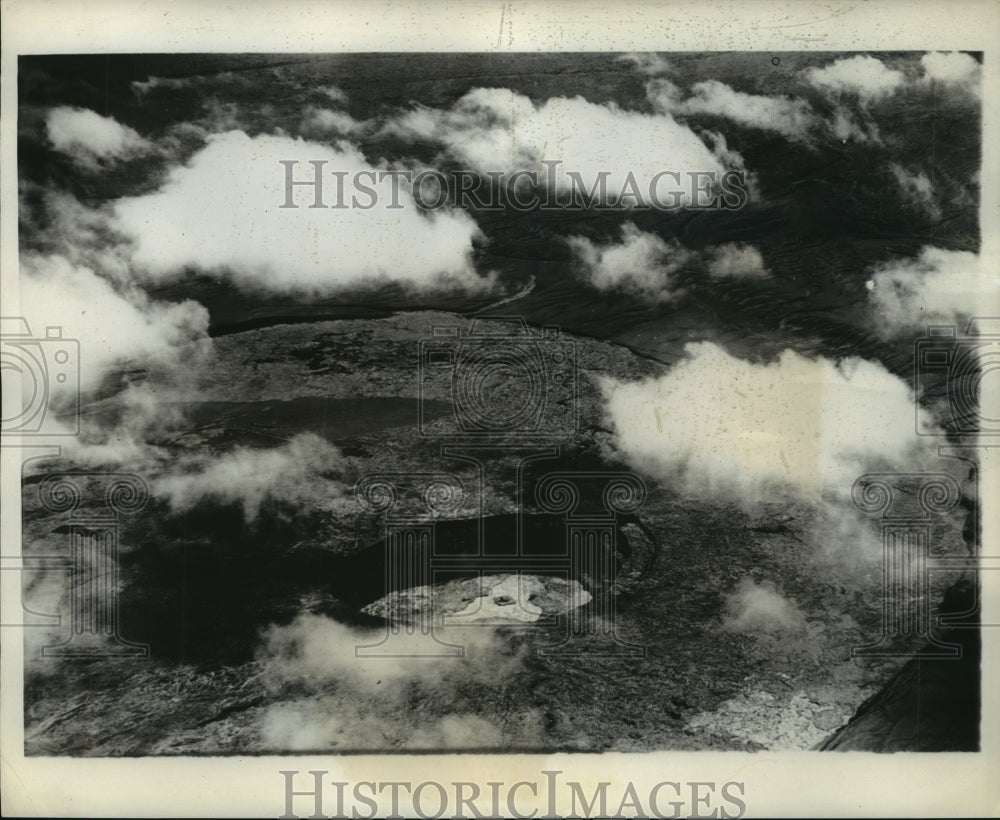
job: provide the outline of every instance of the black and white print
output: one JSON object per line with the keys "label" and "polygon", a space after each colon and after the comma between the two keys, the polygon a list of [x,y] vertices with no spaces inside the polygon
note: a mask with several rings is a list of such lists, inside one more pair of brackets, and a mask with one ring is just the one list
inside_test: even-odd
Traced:
{"label": "black and white print", "polygon": [[752,51],[716,52],[21,55],[18,62],[17,148],[20,311],[4,318],[5,399],[5,430],[59,449],[26,453],[22,476],[25,755],[83,757],[440,752],[971,751],[980,750],[980,444],[998,425],[977,415],[977,389],[996,366],[995,274],[981,260],[982,54],[962,51]]}

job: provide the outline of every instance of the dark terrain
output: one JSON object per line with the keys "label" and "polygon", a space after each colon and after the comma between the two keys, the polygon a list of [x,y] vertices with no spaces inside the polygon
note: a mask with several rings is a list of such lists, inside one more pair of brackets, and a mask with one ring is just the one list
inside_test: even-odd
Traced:
{"label": "dark terrain", "polygon": [[[425,397],[425,436],[417,429],[416,345],[433,324],[465,322],[451,314],[416,312],[383,318],[273,326],[218,337],[214,361],[198,372],[199,397],[184,407],[186,423],[161,437],[161,456],[121,467],[141,474],[155,490],[146,510],[122,521],[121,622],[125,637],[150,644],[150,659],[35,659],[26,663],[25,720],[28,755],[248,754],[288,751],[391,751],[407,748],[603,751],[841,748],[940,749],[944,737],[924,734],[919,744],[885,738],[891,727],[857,731],[883,686],[907,680],[916,661],[850,658],[850,646],[871,642],[879,633],[881,566],[828,559],[817,548],[818,510],[778,499],[750,511],[676,493],[649,480],[642,507],[618,519],[618,554],[614,564],[615,638],[588,635],[574,655],[541,654],[533,650],[559,642],[566,616],[552,623],[473,630],[468,657],[427,662],[338,659],[354,642],[384,633],[385,622],[360,610],[386,593],[383,521],[358,506],[351,492],[361,478],[374,473],[445,471],[458,476],[467,493],[439,527],[440,549],[455,556],[475,554],[481,517],[488,549],[507,550],[523,513],[528,554],[557,553],[565,522],[517,493],[518,452],[502,442],[489,452],[486,490],[480,495],[473,465],[445,455],[433,433],[448,422],[448,396]],[[307,431],[335,444],[342,457],[320,476],[344,493],[326,505],[269,499],[251,519],[238,504],[206,500],[179,512],[156,490],[157,482],[180,458],[230,452],[237,446],[272,449]],[[661,365],[608,342],[578,338],[580,428],[559,442],[558,455],[532,463],[524,475],[529,486],[550,470],[629,471],[614,454],[594,375],[631,379],[660,372]],[[733,630],[726,625],[728,601],[745,579],[775,584],[805,617],[784,629]],[[43,473],[67,466],[52,460],[24,481],[25,553],[50,554],[65,550],[63,520],[41,509],[35,488]],[[934,699],[951,697],[951,675],[965,676],[964,692],[978,691],[978,661],[971,645],[962,664],[940,664]],[[942,550],[964,552],[960,513],[937,523]],[[949,748],[976,748],[976,733],[953,732]],[[63,638],[28,629],[29,651]],[[111,420],[118,410],[112,397],[87,408]],[[913,707],[904,703],[882,723],[906,724]],[[26,593],[44,611],[42,577]],[[935,577],[934,604],[956,577]],[[459,566],[452,577],[470,577],[477,570]],[[978,719],[965,709],[965,725]]]}

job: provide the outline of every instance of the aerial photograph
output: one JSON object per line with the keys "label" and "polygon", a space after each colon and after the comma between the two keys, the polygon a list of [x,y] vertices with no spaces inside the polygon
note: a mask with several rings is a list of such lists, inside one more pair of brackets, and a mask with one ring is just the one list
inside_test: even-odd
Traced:
{"label": "aerial photograph", "polygon": [[24,756],[79,758],[336,754],[699,752],[975,752],[981,749],[981,480],[977,436],[1000,428],[978,412],[978,386],[1000,360],[1000,321],[981,294],[982,53],[955,51],[744,51],[699,52],[22,54],[17,60],[18,316],[3,310],[4,431],[21,441]]}

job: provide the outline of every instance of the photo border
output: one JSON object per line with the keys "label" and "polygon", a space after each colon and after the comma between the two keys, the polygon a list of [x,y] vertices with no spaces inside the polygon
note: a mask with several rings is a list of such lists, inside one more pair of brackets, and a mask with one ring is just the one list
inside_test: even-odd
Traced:
{"label": "photo border", "polygon": [[[843,2],[677,2],[666,4],[581,2],[341,3],[298,2],[192,3],[67,2],[63,0],[5,0],[2,7],[2,78],[0,262],[4,315],[18,314],[17,185],[17,57],[22,54],[88,53],[461,51],[480,52],[557,51],[790,51],[971,50],[983,52],[982,260],[984,270],[1000,271],[998,219],[1000,188],[1000,5],[994,0]],[[1000,670],[1000,630],[983,630],[981,752],[936,754],[665,752],[639,754],[268,756],[73,759],[23,757],[22,643],[5,634],[0,645],[0,730],[2,742],[1,782],[4,814],[30,816],[279,816],[285,811],[282,770],[329,771],[327,781],[541,781],[545,770],[582,783],[588,795],[599,781],[635,782],[641,795],[658,782],[743,782],[747,816],[985,816],[1000,813],[1000,720],[996,696]],[[20,460],[29,451],[6,445],[2,452],[2,544],[20,544]],[[983,622],[1000,623],[999,573],[983,573]],[[981,498],[1000,498],[1000,447],[983,460]],[[1000,554],[1000,522],[995,506],[983,511],[983,554]],[[4,615],[19,600],[3,599]],[[556,813],[564,815],[570,807],[560,799]]]}

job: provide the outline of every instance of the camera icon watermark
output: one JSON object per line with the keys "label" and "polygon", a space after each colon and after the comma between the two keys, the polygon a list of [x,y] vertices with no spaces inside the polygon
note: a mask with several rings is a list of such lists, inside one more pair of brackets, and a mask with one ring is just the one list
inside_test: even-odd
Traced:
{"label": "camera icon watermark", "polygon": [[[431,337],[419,342],[419,428],[422,435],[455,441],[514,436],[520,441],[552,440],[572,436],[578,427],[576,347],[574,341],[561,338],[558,327],[543,327],[540,334],[531,331],[523,318],[493,317],[474,320],[465,335],[458,326],[434,326]],[[439,415],[425,412],[428,401],[447,401],[452,407],[441,422],[433,424],[429,421]]]}
{"label": "camera icon watermark", "polygon": [[[2,413],[0,428],[1,435],[36,436],[65,436],[78,434],[80,397],[79,341],[63,337],[61,326],[48,326],[43,337],[34,337],[24,317],[0,317],[0,376],[3,388]],[[51,411],[52,399],[58,396],[60,413],[58,419]]]}
{"label": "camera icon watermark", "polygon": [[[955,325],[930,325],[926,336],[915,341],[914,370],[916,429],[917,435],[1000,436],[1000,409],[983,400],[984,395],[992,393],[994,400],[1000,393],[1000,317],[976,317],[970,321],[964,334],[959,335]],[[944,418],[940,428],[926,430],[921,423],[921,407],[936,400],[943,404]]]}

